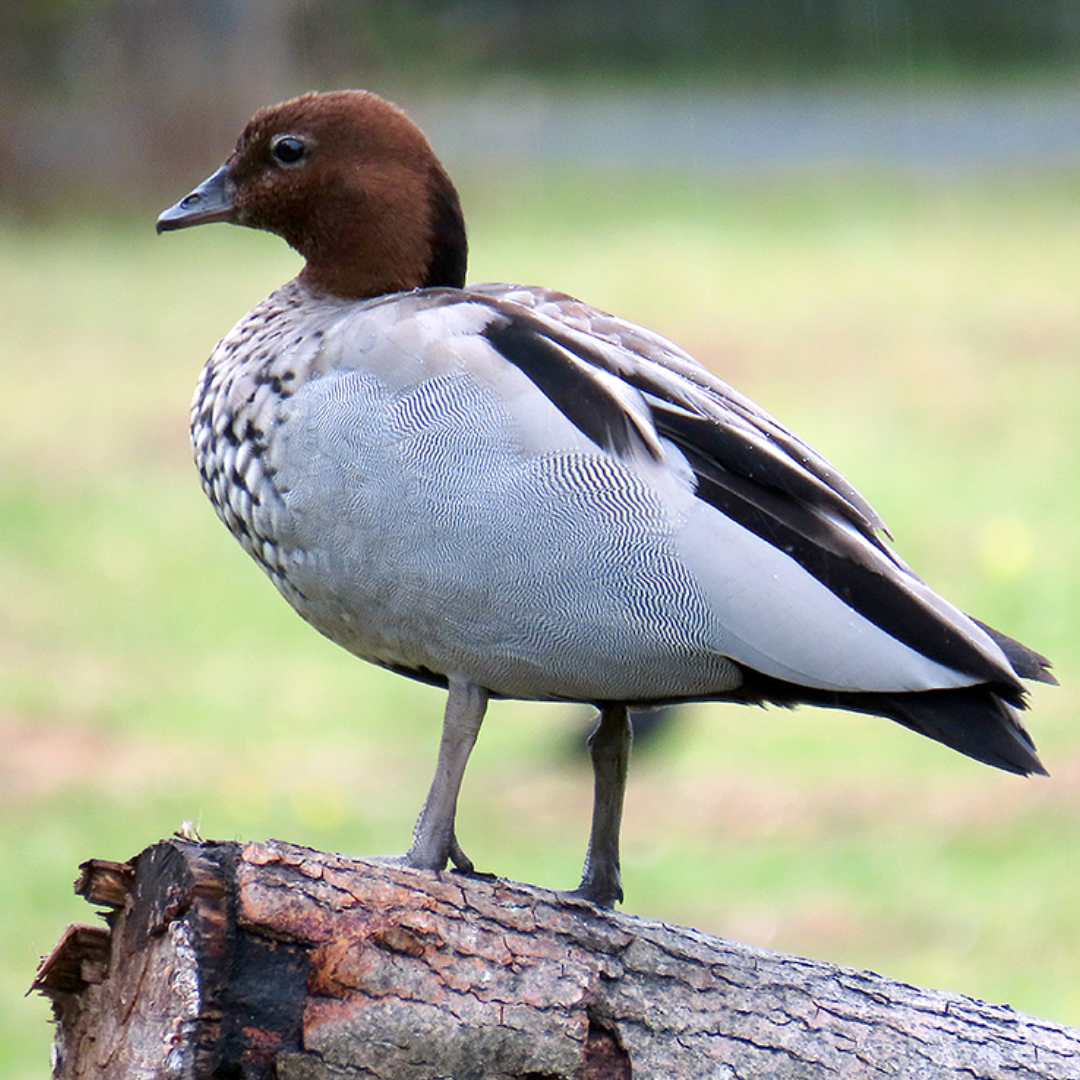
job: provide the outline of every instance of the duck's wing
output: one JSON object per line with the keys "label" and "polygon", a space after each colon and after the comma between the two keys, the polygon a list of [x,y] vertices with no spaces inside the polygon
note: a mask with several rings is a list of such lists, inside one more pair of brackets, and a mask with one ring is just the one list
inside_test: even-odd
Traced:
{"label": "duck's wing", "polygon": [[[885,552],[877,534],[888,530],[870,504],[829,462],[744,395],[706,369],[673,342],[641,326],[597,310],[569,296],[554,291],[512,286],[479,286],[469,291],[504,302],[498,306],[502,318],[488,330],[489,339],[498,340],[500,351],[514,353],[514,361],[524,368],[549,397],[558,392],[561,408],[602,372],[639,391],[649,404],[656,432],[681,445],[698,443],[725,471],[840,515]],[[620,426],[611,416],[606,422],[615,430]]]}
{"label": "duck's wing", "polygon": [[479,286],[468,292],[493,308],[482,334],[501,355],[520,369],[587,436],[610,453],[625,457],[645,455],[662,462],[666,443],[675,445],[695,473],[697,497],[792,559],[852,609],[921,655],[994,687],[1014,705],[1023,701],[1018,676],[1052,682],[1044,656],[969,618],[928,588],[885,543],[883,522],[867,501],[830,463],[763,410],[662,336],[555,292],[512,286]]}

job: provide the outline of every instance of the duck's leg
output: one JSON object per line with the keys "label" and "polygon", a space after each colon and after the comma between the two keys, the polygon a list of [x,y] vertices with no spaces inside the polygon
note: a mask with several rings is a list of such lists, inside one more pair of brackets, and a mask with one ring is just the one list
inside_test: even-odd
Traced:
{"label": "duck's leg", "polygon": [[464,771],[485,714],[488,698],[487,690],[474,684],[450,680],[436,771],[426,800],[415,825],[412,845],[404,857],[404,863],[418,868],[442,870],[450,859],[460,871],[471,874],[474,865],[465,855],[457,841],[455,833],[455,818],[457,802]]}
{"label": "duck's leg", "polygon": [[594,803],[590,839],[580,884],[574,894],[585,897],[600,906],[611,907],[623,898],[620,869],[619,841],[625,789],[632,738],[632,731],[626,705],[610,704],[602,707],[599,724],[589,740],[594,773]]}

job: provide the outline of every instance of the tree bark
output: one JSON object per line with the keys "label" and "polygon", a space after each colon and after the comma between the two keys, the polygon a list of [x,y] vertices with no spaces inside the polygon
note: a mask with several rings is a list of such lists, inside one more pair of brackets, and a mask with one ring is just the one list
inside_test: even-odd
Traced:
{"label": "tree bark", "polygon": [[891,1078],[1076,1080],[1080,1075],[1080,1032],[962,996],[912,987],[876,975],[726,942],[696,932],[600,909],[575,898],[505,881],[417,871],[386,862],[356,860],[281,843],[205,843],[177,838],[154,845],[126,864],[85,862],[76,890],[110,910],[104,927],[72,927],[41,966],[34,987],[53,999],[55,1013],[54,1076],[61,1080],[145,1077],[185,1080],[225,1077],[325,1080],[362,1077],[383,1080],[650,1080],[768,1078],[799,1080]]}

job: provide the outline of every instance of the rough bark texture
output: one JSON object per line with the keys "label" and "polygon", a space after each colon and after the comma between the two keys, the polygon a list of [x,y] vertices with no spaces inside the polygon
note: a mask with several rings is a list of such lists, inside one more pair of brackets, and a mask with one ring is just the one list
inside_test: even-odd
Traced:
{"label": "rough bark texture", "polygon": [[742,946],[687,930],[595,908],[584,901],[503,881],[415,871],[387,863],[354,860],[280,843],[218,844],[176,839],[154,845],[127,864],[85,863],[76,890],[109,909],[108,928],[72,927],[42,966],[34,986],[53,999],[57,1018],[54,1075],[65,1080],[132,1077],[327,1080],[331,1078],[579,1080],[775,1078],[779,1080],[1002,1078],[1080,1079],[1080,1033],[964,997],[907,986],[876,975]]}

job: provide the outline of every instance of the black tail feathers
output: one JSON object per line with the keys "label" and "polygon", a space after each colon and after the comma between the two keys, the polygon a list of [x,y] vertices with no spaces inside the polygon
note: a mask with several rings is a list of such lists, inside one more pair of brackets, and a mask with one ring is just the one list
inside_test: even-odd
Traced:
{"label": "black tail feathers", "polygon": [[987,685],[892,695],[879,695],[879,709],[873,709],[907,727],[944,744],[978,761],[1019,775],[1048,774],[1037,755],[1034,744],[1020,720],[1017,710]]}
{"label": "black tail feathers", "polygon": [[[745,681],[738,689],[722,696],[728,700],[763,703],[767,702],[787,706],[810,704],[883,716],[981,762],[1019,775],[1048,775],[1020,718],[1018,709],[1023,707],[1023,690],[1016,684],[977,684],[972,686],[905,692],[828,691],[802,686],[765,676],[750,669],[743,669]],[[1024,660],[1019,652],[1016,659],[1002,646],[1011,663],[1019,663],[1026,671],[1036,666],[1044,681],[1054,681],[1045,670],[1045,660],[1023,646],[1016,647],[1037,660]]]}

